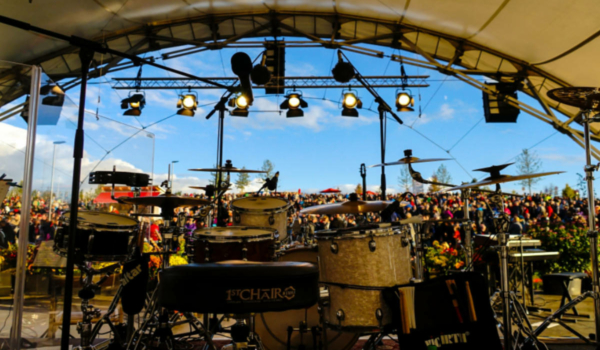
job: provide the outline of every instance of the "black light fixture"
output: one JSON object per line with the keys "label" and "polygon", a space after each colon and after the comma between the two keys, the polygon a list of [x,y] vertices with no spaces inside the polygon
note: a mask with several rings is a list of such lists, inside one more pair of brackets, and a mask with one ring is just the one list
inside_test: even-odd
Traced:
{"label": "black light fixture", "polygon": [[262,57],[261,63],[254,66],[251,72],[250,77],[252,82],[257,85],[264,85],[268,83],[271,79],[271,73],[266,65],[267,56],[265,51]]}
{"label": "black light fixture", "polygon": [[141,115],[141,111],[145,106],[146,101],[145,100],[145,94],[137,92],[133,94],[126,98],[121,101],[121,108],[126,110],[123,115],[128,116],[136,116],[136,117]]}
{"label": "black light fixture", "polygon": [[197,97],[196,93],[188,92],[187,94],[181,95],[177,103],[177,108],[181,108],[177,112],[178,115],[188,116],[189,117],[193,117],[197,108]]}
{"label": "black light fixture", "polygon": [[357,108],[362,108],[362,102],[354,91],[350,90],[342,92],[342,105],[343,109],[342,112],[342,116],[351,117],[358,117],[359,115]]}
{"label": "black light fixture", "polygon": [[414,110],[414,99],[410,91],[408,90],[406,91],[397,91],[396,96],[396,103],[397,111],[400,112],[413,112]]}
{"label": "black light fixture", "polygon": [[248,107],[249,106],[247,97],[243,94],[240,93],[235,97],[229,100],[229,101],[228,105],[231,107],[235,107],[233,111],[229,112],[232,116],[243,117],[248,117],[249,114]]}
{"label": "black light fixture", "polygon": [[509,83],[499,82],[497,83],[486,83],[486,88],[493,92],[490,94],[483,92],[484,112],[486,123],[516,123],[520,111],[516,106],[511,105],[507,97],[512,97],[513,99],[517,99],[518,84],[514,83]]}
{"label": "black light fixture", "polygon": [[338,82],[343,83],[347,83],[354,78],[356,73],[354,67],[351,63],[343,61],[342,55],[341,51],[338,51],[338,62],[334,68],[333,67],[332,72],[334,79]]}
{"label": "black light fixture", "polygon": [[51,106],[62,107],[64,103],[65,95],[64,91],[56,84],[50,84],[41,87],[40,91],[40,95],[49,95],[42,99],[42,104]]}
{"label": "black light fixture", "polygon": [[296,117],[303,117],[304,115],[302,108],[307,108],[308,104],[302,97],[302,93],[299,91],[293,91],[284,96],[287,98],[280,104],[280,109],[287,109],[286,118]]}

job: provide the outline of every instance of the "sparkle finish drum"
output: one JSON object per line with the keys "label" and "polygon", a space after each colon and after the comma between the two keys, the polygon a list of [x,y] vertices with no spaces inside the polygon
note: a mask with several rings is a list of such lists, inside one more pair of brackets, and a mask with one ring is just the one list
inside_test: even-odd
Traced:
{"label": "sparkle finish drum", "polygon": [[198,263],[211,262],[218,262],[230,260],[265,261],[273,261],[274,259],[276,230],[270,228],[232,226],[228,227],[216,227],[199,229],[194,232],[194,262]]}
{"label": "sparkle finish drum", "polygon": [[[139,227],[137,221],[126,216],[100,212],[84,211],[78,211],[77,224],[75,242],[75,263],[80,264],[86,261],[121,261],[126,259],[128,255],[130,244],[135,237],[139,234]],[[65,212],[61,217],[57,229],[54,248],[57,253],[63,256],[67,256],[70,219],[70,212]]]}
{"label": "sparkle finish drum", "polygon": [[287,221],[288,211],[291,206],[287,200],[279,197],[267,196],[261,197],[248,197],[236,199],[232,202],[233,214],[233,225],[259,227],[266,227],[276,229],[278,233],[278,240],[283,243],[287,241]]}
{"label": "sparkle finish drum", "polygon": [[382,298],[381,290],[386,287],[409,283],[413,276],[410,256],[409,227],[405,226],[393,227],[389,224],[376,224],[372,225],[338,230],[319,231],[315,235],[317,241],[321,282],[329,288],[329,303],[322,310],[327,327],[347,331],[373,331],[391,323],[392,312]]}
{"label": "sparkle finish drum", "polygon": [[[257,314],[255,318],[255,329],[261,340],[266,350],[287,350],[288,334],[288,327],[300,328],[301,324],[306,327],[308,332],[302,336],[296,331],[293,332],[290,339],[290,349],[298,349],[303,348],[307,350],[315,350],[310,329],[315,326],[322,326],[317,305],[306,309],[291,310],[280,312],[272,312]],[[299,247],[289,248],[282,252],[278,260],[281,261],[293,261],[317,263],[318,259],[316,246],[297,246]],[[358,340],[358,334],[328,330],[327,335],[328,349],[347,350],[351,349]],[[328,292],[322,287],[321,289],[322,295]]]}

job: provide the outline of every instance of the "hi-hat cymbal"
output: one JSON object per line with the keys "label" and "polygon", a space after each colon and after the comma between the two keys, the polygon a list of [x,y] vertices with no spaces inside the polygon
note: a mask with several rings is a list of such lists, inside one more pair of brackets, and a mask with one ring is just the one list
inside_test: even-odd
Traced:
{"label": "hi-hat cymbal", "polygon": [[548,97],[563,104],[569,105],[583,109],[600,109],[600,89],[593,87],[564,87],[551,90],[547,92]]}
{"label": "hi-hat cymbal", "polygon": [[161,208],[165,211],[171,210],[178,207],[193,206],[202,206],[210,203],[209,200],[191,197],[184,196],[179,196],[167,193],[167,194],[157,196],[153,197],[122,197],[118,198],[119,201],[130,204],[139,205],[156,206]]}
{"label": "hi-hat cymbal", "polygon": [[564,173],[564,171],[556,171],[554,172],[549,172],[533,174],[517,175],[500,175],[497,177],[491,177],[477,182],[464,184],[462,185],[446,189],[444,190],[452,192],[460,190],[497,184],[516,181],[533,178]]}
{"label": "hi-hat cymbal", "polygon": [[258,170],[243,169],[234,167],[219,167],[215,168],[204,168],[188,169],[189,171],[210,172],[215,172],[234,173],[266,173],[266,171]]}
{"label": "hi-hat cymbal", "polygon": [[422,159],[415,157],[404,157],[406,158],[401,158],[399,161],[373,165],[369,166],[369,168],[376,167],[388,166],[399,165],[403,165],[416,163],[433,162],[451,160],[451,159],[432,158],[430,159]]}
{"label": "hi-hat cymbal", "polygon": [[[387,208],[394,201],[364,201],[359,200],[355,201],[352,201],[314,206],[300,210],[300,214],[324,214],[328,215],[339,214],[356,214],[370,212],[378,212]],[[406,206],[409,202],[401,202],[401,206]]]}

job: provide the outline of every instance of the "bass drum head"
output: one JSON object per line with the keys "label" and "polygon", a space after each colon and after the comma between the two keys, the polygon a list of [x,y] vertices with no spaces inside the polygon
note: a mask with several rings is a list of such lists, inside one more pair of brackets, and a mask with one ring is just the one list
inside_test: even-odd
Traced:
{"label": "bass drum head", "polygon": [[[87,211],[79,210],[77,216],[78,214],[78,224],[86,224],[96,226],[103,226],[126,227],[137,226],[139,222],[127,216],[109,213],[91,211]],[[65,212],[62,216],[65,224],[68,225],[70,217],[70,212]]]}
{"label": "bass drum head", "polygon": [[[305,350],[315,350],[312,335],[310,331],[311,327],[319,325],[319,315],[316,305],[306,309],[282,311],[257,314],[255,318],[255,328],[266,350],[287,350],[287,328],[290,326],[298,328],[301,322],[306,322],[308,332],[302,337]],[[359,336],[353,333],[339,332],[327,329],[328,348],[338,350],[350,350],[358,340]],[[289,248],[279,259],[279,261],[293,261],[317,263],[317,253],[316,246],[312,247]],[[290,349],[299,349],[302,343],[299,331],[293,331],[291,338],[291,345]]]}

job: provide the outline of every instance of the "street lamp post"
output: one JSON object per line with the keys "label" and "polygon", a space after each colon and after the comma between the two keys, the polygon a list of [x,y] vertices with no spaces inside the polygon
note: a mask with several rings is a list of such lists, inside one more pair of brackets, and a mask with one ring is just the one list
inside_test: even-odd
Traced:
{"label": "street lamp post", "polygon": [[52,207],[53,187],[54,181],[55,158],[56,145],[63,144],[66,142],[64,141],[57,141],[53,142],[53,157],[52,164],[51,181],[51,185],[49,203],[49,207],[50,215],[51,217]]}
{"label": "street lamp post", "polygon": [[[171,162],[171,169],[172,173],[171,173],[173,177],[175,176],[174,165],[180,161],[177,160],[175,160]],[[171,176],[169,179],[169,188],[173,189],[172,188],[172,185],[173,187]]]}

